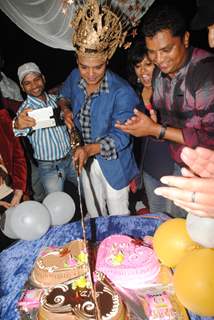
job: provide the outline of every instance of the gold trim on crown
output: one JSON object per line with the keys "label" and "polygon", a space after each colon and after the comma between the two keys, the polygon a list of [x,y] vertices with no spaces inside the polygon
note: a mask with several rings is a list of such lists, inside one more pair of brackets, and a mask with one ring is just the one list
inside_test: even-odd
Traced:
{"label": "gold trim on crown", "polygon": [[76,49],[78,53],[85,54],[98,54],[107,56],[109,60],[118,46],[123,44],[126,33],[127,32],[123,33],[122,25],[117,15],[113,12],[112,12],[108,6],[99,6],[96,0],[87,0],[85,5],[79,8],[76,14],[71,23],[71,25],[74,29],[73,44]]}
{"label": "gold trim on crown", "polygon": [[122,46],[125,40],[127,34],[127,30],[125,30],[124,26],[127,27],[128,16],[124,25],[124,16],[117,8],[117,12],[113,10],[110,6],[106,4],[100,5],[97,0],[86,0],[84,4],[79,6],[71,22],[71,26],[74,30],[73,39],[72,38],[73,44],[78,54],[91,55],[103,55],[110,59],[118,46]]}

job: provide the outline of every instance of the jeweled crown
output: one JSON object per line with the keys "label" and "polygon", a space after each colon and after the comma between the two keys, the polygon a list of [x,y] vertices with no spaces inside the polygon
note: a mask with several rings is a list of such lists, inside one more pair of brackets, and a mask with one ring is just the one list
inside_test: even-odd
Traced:
{"label": "jeweled crown", "polygon": [[[71,26],[74,30],[73,38],[72,41],[77,53],[86,54],[96,54],[103,55],[110,59],[118,46],[122,46],[125,40],[129,28],[136,26],[142,15],[143,8],[141,0],[120,0],[120,6],[115,6],[112,1],[99,2],[99,0],[87,0],[80,3],[71,22]],[[126,5],[126,10],[123,9]]]}

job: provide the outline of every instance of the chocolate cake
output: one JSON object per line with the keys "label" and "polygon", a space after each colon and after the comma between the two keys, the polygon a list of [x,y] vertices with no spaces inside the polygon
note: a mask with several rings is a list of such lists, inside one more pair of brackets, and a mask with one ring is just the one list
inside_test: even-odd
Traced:
{"label": "chocolate cake", "polygon": [[[86,285],[81,285],[83,282],[80,277],[80,286],[78,286],[78,279],[62,284],[57,285],[53,288],[49,289],[42,297],[38,314],[38,320],[62,320],[99,319],[97,316],[96,308],[91,289]],[[126,310],[120,298],[103,274],[99,273],[95,283],[97,302],[100,314],[100,320],[126,320]]]}

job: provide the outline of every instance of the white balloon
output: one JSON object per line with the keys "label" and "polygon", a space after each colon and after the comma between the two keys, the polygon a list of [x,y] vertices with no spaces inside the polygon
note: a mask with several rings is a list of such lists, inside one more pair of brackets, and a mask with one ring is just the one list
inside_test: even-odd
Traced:
{"label": "white balloon", "polygon": [[214,218],[199,217],[199,216],[189,213],[188,213],[186,221],[186,225],[188,233],[192,240],[205,247],[210,248],[214,248]]}
{"label": "white balloon", "polygon": [[[1,220],[1,224],[3,223],[3,227],[2,225],[1,230],[8,238],[14,239],[18,239],[19,238],[15,232],[11,229],[11,216],[13,215],[15,208],[16,207],[11,207],[6,210],[2,216]],[[2,221],[3,219],[4,221],[5,222]]]}
{"label": "white balloon", "polygon": [[51,221],[50,215],[46,207],[40,203],[36,201],[25,201],[20,204],[14,208],[14,212],[11,216],[11,226],[10,226],[12,230],[20,239],[25,240],[34,240],[38,239],[46,233],[50,226],[50,219]]}
{"label": "white balloon", "polygon": [[58,191],[60,192],[54,192],[47,195],[43,201],[44,206],[45,205],[49,212],[51,217],[51,225],[61,225],[66,223],[70,221],[74,215],[75,211],[75,204],[73,200],[67,193]]}

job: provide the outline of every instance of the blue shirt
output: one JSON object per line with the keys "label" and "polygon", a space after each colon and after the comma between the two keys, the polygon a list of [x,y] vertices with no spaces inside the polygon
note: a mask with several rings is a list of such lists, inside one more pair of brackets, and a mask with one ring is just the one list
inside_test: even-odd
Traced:
{"label": "blue shirt", "polygon": [[[135,106],[139,104],[139,100],[136,94],[129,84],[123,79],[109,70],[107,70],[106,74],[108,82],[108,92],[104,91],[101,92],[92,99],[90,107],[90,134],[92,141],[99,141],[108,137],[110,137],[114,142],[117,155],[116,159],[112,159],[112,157],[107,158],[101,154],[95,155],[98,161],[103,174],[112,188],[118,190],[127,186],[133,177],[134,178],[138,173],[138,171],[132,150],[132,138],[127,134],[114,127],[117,121],[124,122],[133,115],[133,110]],[[85,102],[85,95],[83,90],[79,86],[81,77],[78,69],[74,69],[71,73],[63,85],[60,93],[64,97],[70,99],[75,124],[81,132],[81,125],[79,115],[81,109]]]}
{"label": "blue shirt", "polygon": [[[29,140],[32,145],[34,152],[34,158],[38,160],[42,160],[49,161],[57,160],[63,158],[67,155],[71,148],[70,140],[66,125],[58,126],[47,128],[32,130],[32,128],[28,128],[21,130],[14,129],[15,136],[27,136]],[[58,97],[53,95],[49,95],[45,92],[46,100],[47,101],[43,101],[32,96],[28,95],[27,98],[20,107],[17,113],[18,116],[24,109],[29,108],[33,110],[44,108],[48,107],[57,108],[56,101]]]}
{"label": "blue shirt", "polygon": [[106,74],[102,81],[98,90],[97,90],[89,96],[88,95],[86,89],[86,83],[84,79],[80,79],[79,87],[83,90],[85,97],[85,101],[79,113],[79,119],[81,126],[82,133],[83,139],[85,144],[94,143],[96,143],[95,142],[100,144],[100,155],[106,159],[108,160],[115,159],[117,158],[117,154],[115,145],[114,140],[111,136],[106,136],[102,138],[96,138],[96,141],[93,141],[91,137],[91,106],[92,102],[95,97],[100,95],[101,92],[109,94],[109,88],[108,84],[107,75]]}

